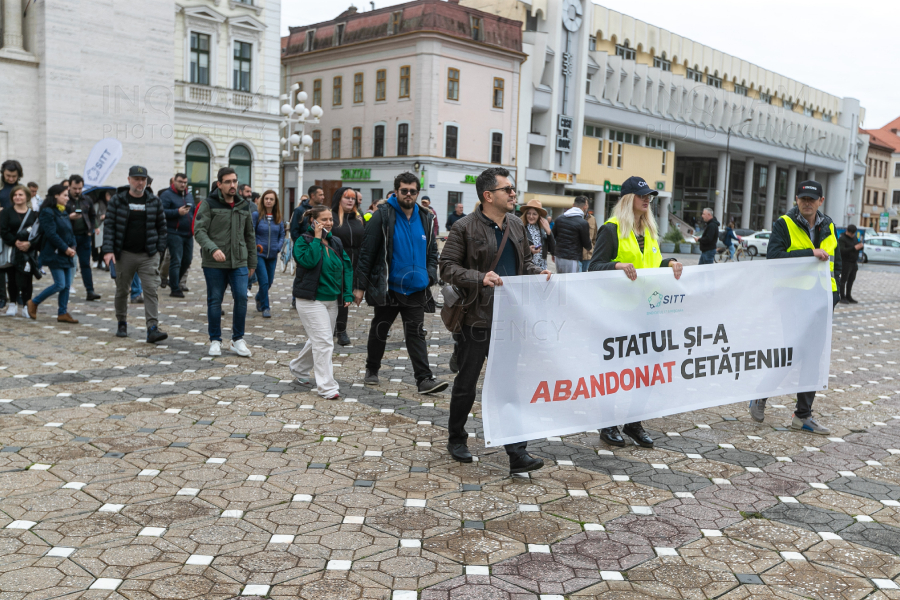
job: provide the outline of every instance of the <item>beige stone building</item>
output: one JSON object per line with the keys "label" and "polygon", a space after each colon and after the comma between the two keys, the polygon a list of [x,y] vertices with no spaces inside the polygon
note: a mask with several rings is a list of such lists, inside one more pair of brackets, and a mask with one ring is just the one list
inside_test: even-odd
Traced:
{"label": "beige stone building", "polygon": [[882,143],[869,132],[862,129],[862,132],[870,135],[868,150],[865,161],[866,169],[860,224],[864,227],[871,227],[879,231],[889,231],[890,210],[891,202],[888,198],[890,171],[893,148]]}

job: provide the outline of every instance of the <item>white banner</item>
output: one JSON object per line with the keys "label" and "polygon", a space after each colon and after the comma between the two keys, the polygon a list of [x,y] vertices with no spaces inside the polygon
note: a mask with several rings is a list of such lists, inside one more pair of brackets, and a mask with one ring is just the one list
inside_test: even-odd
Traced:
{"label": "white banner", "polygon": [[495,289],[492,338],[482,396],[482,415],[486,446],[571,434],[735,402],[827,388],[831,348],[832,296],[828,262],[805,258],[686,267],[678,281],[670,268],[639,270],[637,281],[631,281],[620,271],[554,275],[548,283],[543,276],[504,278],[504,285]]}
{"label": "white banner", "polygon": [[116,138],[104,138],[97,143],[93,148],[86,162],[83,175],[85,188],[97,187],[103,184],[122,156],[123,150],[122,145]]}

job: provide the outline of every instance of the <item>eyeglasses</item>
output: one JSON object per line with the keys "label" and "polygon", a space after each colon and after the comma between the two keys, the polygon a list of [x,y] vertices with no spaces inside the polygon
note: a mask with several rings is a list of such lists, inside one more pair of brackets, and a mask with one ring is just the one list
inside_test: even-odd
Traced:
{"label": "eyeglasses", "polygon": [[488,191],[498,191],[502,190],[506,192],[508,195],[512,195],[516,193],[516,189],[515,186],[509,185],[511,186],[507,186],[490,190],[485,190]]}
{"label": "eyeglasses", "polygon": [[414,196],[418,195],[419,191],[418,190],[406,189],[401,189],[399,190],[398,191],[398,195],[405,196]]}

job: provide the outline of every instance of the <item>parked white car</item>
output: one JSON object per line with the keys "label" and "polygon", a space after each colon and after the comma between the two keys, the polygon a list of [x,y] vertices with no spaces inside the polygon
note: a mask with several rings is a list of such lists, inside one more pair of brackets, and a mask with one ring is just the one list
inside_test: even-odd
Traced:
{"label": "parked white car", "polygon": [[867,238],[864,243],[862,258],[862,262],[876,261],[881,262],[900,262],[900,240],[893,237],[882,236],[882,237]]}
{"label": "parked white car", "polygon": [[749,255],[753,257],[766,255],[768,243],[771,235],[771,231],[763,230],[749,235],[741,236],[741,243]]}

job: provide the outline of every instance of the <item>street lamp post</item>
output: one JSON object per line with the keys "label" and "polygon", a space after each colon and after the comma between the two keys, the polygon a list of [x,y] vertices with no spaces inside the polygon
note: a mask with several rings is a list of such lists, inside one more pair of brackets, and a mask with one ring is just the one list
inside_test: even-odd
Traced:
{"label": "street lamp post", "polygon": [[[284,135],[280,140],[282,149],[281,154],[284,160],[290,159],[296,152],[296,175],[297,186],[296,198],[298,202],[302,186],[304,159],[304,154],[310,150],[313,140],[311,136],[305,132],[305,126],[319,124],[323,111],[321,107],[317,105],[308,108],[304,105],[308,97],[305,91],[299,91],[299,84],[295,83],[291,87],[289,94],[282,95],[280,99],[287,102],[281,106],[280,110],[284,118],[280,125]],[[292,100],[296,100],[296,104],[292,105]]]}
{"label": "street lamp post", "polygon": [[[726,146],[726,164],[725,179],[723,187],[724,198],[723,199],[723,219],[728,210],[728,203],[730,183],[729,177],[730,157],[730,137],[732,130],[735,125],[733,125],[728,128]],[[753,120],[752,118],[748,118],[736,125],[739,127]]]}
{"label": "street lamp post", "polygon": [[[807,157],[808,147],[812,142],[812,141],[805,143],[804,152],[804,159],[803,166],[804,176],[806,176],[806,161]],[[827,137],[827,135],[822,135],[815,141],[818,142]]]}

